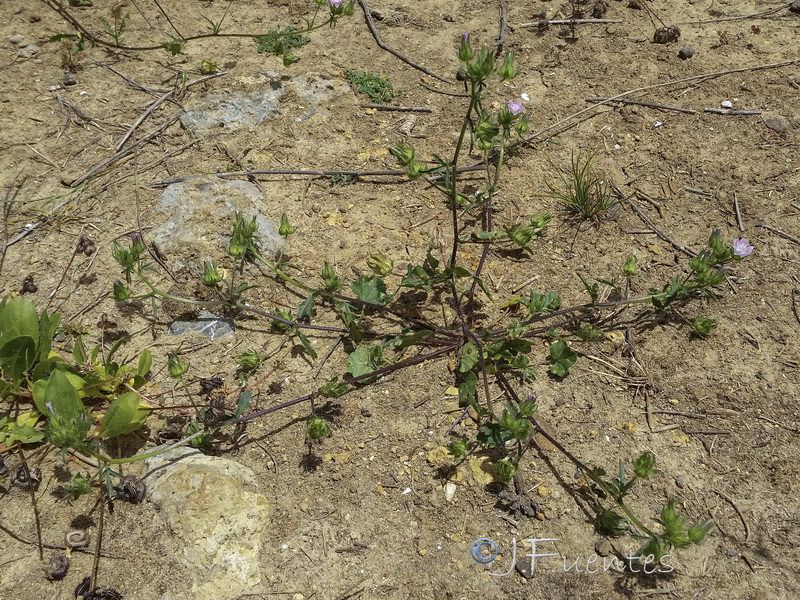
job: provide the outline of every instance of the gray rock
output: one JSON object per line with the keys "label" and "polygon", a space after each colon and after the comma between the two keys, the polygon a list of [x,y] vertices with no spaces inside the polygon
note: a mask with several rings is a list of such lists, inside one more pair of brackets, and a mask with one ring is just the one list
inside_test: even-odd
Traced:
{"label": "gray rock", "polygon": [[789,127],[785,120],[779,117],[769,117],[765,119],[765,125],[770,129],[778,133],[784,134],[789,131]]}
{"label": "gray rock", "polygon": [[[326,121],[330,116],[331,111],[340,105],[352,105],[356,99],[351,87],[343,80],[326,73],[309,72],[293,77],[288,76],[284,71],[266,70],[253,77],[241,80],[241,84],[255,88],[248,92],[218,92],[202,98],[189,105],[181,120],[184,126],[197,133],[232,131],[245,127],[263,126],[268,120],[281,118],[281,101],[286,96],[299,99],[308,118],[314,114]],[[298,107],[290,106],[283,111],[295,117],[300,116]]]}
{"label": "gray rock", "polygon": [[167,217],[166,222],[152,230],[153,241],[173,272],[189,272],[193,277],[201,276],[204,261],[212,259],[221,265],[235,222],[235,214],[237,210],[248,220],[254,215],[259,226],[256,234],[262,242],[261,250],[265,258],[273,258],[281,249],[285,241],[278,235],[276,224],[262,215],[264,201],[260,191],[252,183],[241,181],[228,181],[212,176],[204,176],[171,185],[163,192],[156,204],[157,212]]}
{"label": "gray rock", "polygon": [[175,321],[169,325],[169,333],[175,336],[190,332],[194,332],[204,336],[212,341],[216,341],[227,336],[232,334],[235,330],[235,325],[232,320],[217,316],[205,311],[199,311],[197,319],[190,321]]}
{"label": "gray rock", "polygon": [[246,93],[236,92],[222,92],[207,96],[190,105],[181,117],[181,121],[186,128],[199,133],[226,131],[234,131],[244,126],[252,126],[259,125],[265,120],[278,116],[279,101],[285,90],[279,86],[274,88]]}
{"label": "gray rock", "polygon": [[12,44],[17,45],[21,43],[25,38],[22,34],[15,34],[8,37],[8,41]]}
{"label": "gray rock", "polygon": [[690,59],[694,56],[695,52],[694,48],[688,45],[683,47],[679,50],[678,57],[682,60]]}
{"label": "gray rock", "polygon": [[39,47],[35,44],[28,44],[18,52],[18,55],[23,58],[30,58],[36,55],[39,51]]}
{"label": "gray rock", "polygon": [[254,475],[251,470],[229,459],[207,456],[192,448],[178,447],[146,460],[148,498],[156,506],[156,526],[168,528],[184,548],[177,558],[189,572],[182,577],[176,577],[174,581],[185,581],[185,589],[163,596],[162,600],[192,597],[197,600],[226,600],[240,597],[244,593],[252,593],[260,583],[262,539],[269,522],[268,501],[263,495],[244,489],[253,487]]}
{"label": "gray rock", "polygon": [[789,7],[789,11],[798,14],[800,14],[800,0],[795,0],[792,3]]}

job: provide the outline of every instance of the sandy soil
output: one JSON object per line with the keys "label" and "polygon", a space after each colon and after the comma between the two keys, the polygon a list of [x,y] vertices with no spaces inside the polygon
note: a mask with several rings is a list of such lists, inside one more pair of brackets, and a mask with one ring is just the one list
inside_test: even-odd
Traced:
{"label": "sandy soil", "polygon": [[[645,517],[654,516],[670,495],[691,520],[716,520],[708,542],[672,557],[673,572],[659,575],[565,572],[559,558],[541,559],[534,578],[489,575],[509,568],[513,539],[526,554],[528,538],[558,538],[546,551],[561,553],[571,564],[611,545],[596,533],[567,461],[544,442],[522,462],[519,479],[540,508],[540,517],[513,519],[475,462],[468,464],[452,503],[445,500],[436,449],[447,443],[446,430],[459,413],[446,360],[416,366],[335,402],[333,435],[311,452],[304,442],[305,405],[272,414],[248,427],[249,441],[234,456],[255,471],[274,514],[263,558],[263,586],[247,598],[593,598],[642,597],[771,599],[800,597],[798,430],[800,171],[800,15],[763,0],[609,1],[604,23],[529,29],[521,23],[571,16],[570,2],[508,2],[506,49],[517,53],[518,77],[488,100],[496,108],[526,92],[534,138],[510,159],[499,191],[497,221],[510,224],[549,209],[555,218],[533,255],[492,255],[486,278],[497,302],[486,305],[487,320],[502,320],[501,304],[521,289],[560,290],[566,305],[586,301],[575,270],[594,278],[614,277],[630,251],[640,256],[633,292],[644,293],[686,270],[687,257],[654,234],[631,207],[582,229],[545,194],[555,165],[568,166],[572,150],[597,151],[597,165],[668,237],[689,248],[701,249],[715,226],[729,239],[746,236],[756,249],[719,289],[721,299],[696,306],[720,324],[714,336],[698,340],[677,322],[632,327],[637,361],[612,342],[579,348],[585,355],[562,382],[546,377],[546,343],[533,352],[541,376],[524,390],[538,395],[541,418],[577,456],[609,469],[646,450],[656,453],[660,474],[634,492],[633,506]],[[453,83],[430,77],[377,47],[360,10],[295,51],[302,61],[284,68],[277,57],[258,54],[250,37],[197,40],[175,58],[162,51],[120,51],[94,46],[68,60],[68,49],[47,39],[74,29],[43,2],[2,2],[0,11],[0,190],[7,198],[0,294],[19,293],[28,275],[39,290],[26,295],[99,341],[104,317],[131,338],[126,353],[150,347],[157,367],[150,394],[167,391],[166,353],[178,350],[191,362],[193,377],[221,376],[233,387],[236,355],[250,347],[272,357],[259,369],[253,404],[260,409],[303,394],[344,369],[346,354],[339,346],[319,373],[261,319],[242,319],[233,342],[194,345],[165,333],[181,306],[162,305],[155,319],[146,307],[122,312],[108,293],[120,270],[111,257],[111,242],[134,231],[138,216],[146,231],[159,219],[153,209],[164,179],[228,170],[233,161],[248,169],[380,170],[397,168],[386,147],[400,141],[407,114],[342,105],[300,122],[309,109],[299,98],[286,98],[280,118],[255,128],[196,138],[173,120],[184,103],[218,90],[251,90],[259,71],[324,72],[342,80],[348,68],[386,76],[396,89],[393,104],[424,107],[408,140],[422,156],[450,151],[466,106],[456,79],[458,36],[468,30],[476,44],[493,44],[500,30],[498,6],[468,0],[373,0],[374,21],[387,45]],[[332,185],[326,176],[257,176],[273,220],[286,212],[298,228],[286,250],[302,276],[313,278],[326,259],[349,281],[365,269],[368,255],[378,250],[400,261],[421,262],[432,238],[449,235],[449,213],[434,189],[396,177],[363,177],[351,186]],[[176,540],[153,524],[152,505],[118,505],[105,521],[104,547],[125,560],[102,559],[99,580],[133,600],[188,595]],[[68,598],[93,565],[91,555],[74,555],[70,574],[60,583],[45,580],[36,548],[1,533],[0,599]],[[151,1],[127,3],[129,45],[159,44],[164,31],[207,32],[203,14],[218,20],[227,3],[161,1],[172,27]],[[45,540],[58,543],[76,518],[98,525],[94,499],[63,500],[57,492],[65,467],[50,453],[45,457],[37,501]],[[77,187],[69,185],[114,154],[115,144],[156,97],[133,87],[113,70],[146,87],[164,89],[198,77],[201,60],[216,60],[226,75],[190,88],[154,111],[137,129],[135,140],[162,129],[133,154],[114,161]],[[222,31],[248,33],[301,23],[311,3],[236,1]],[[0,478],[1,523],[27,540],[36,539],[30,496]],[[266,308],[297,306],[298,298],[264,276],[250,298]],[[482,536],[496,540],[503,552],[494,565],[481,566],[470,558],[470,544]],[[94,7],[68,9],[91,31],[100,33],[110,8],[97,1]],[[630,99],[694,111],[690,113],[639,104],[591,106],[584,98],[607,97],[640,88]],[[681,39],[667,44],[652,43],[655,28],[678,24]],[[158,397],[165,405],[192,403],[197,387]],[[161,276],[164,287],[192,296],[197,283]],[[146,448],[161,425],[154,417],[131,444]],[[96,242],[96,254],[71,256],[81,235]],[[705,113],[725,101],[752,115]],[[332,347],[336,337],[313,336],[320,357]],[[622,552],[636,545],[629,537],[612,542]],[[693,59],[678,59],[683,45],[694,46]],[[574,2],[590,18],[593,2]],[[76,84],[64,86],[65,70]]]}

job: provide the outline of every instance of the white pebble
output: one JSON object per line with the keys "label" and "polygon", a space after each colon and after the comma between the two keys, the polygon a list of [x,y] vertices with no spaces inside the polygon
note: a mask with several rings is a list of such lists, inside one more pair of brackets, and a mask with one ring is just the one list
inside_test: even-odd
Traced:
{"label": "white pebble", "polygon": [[724,108],[728,109],[733,107],[733,103],[731,101],[727,100],[723,101],[720,104],[721,107]]}

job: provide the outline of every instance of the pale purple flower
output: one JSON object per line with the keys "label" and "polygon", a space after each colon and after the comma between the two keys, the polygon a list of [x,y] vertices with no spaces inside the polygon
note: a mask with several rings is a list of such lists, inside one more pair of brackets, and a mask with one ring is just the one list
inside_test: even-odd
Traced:
{"label": "pale purple flower", "polygon": [[334,6],[332,7],[338,8],[343,4],[344,0],[329,0],[330,5]]}
{"label": "pale purple flower", "polygon": [[524,108],[522,100],[516,99],[517,100],[512,100],[508,102],[508,109],[511,114],[516,116],[523,112]]}
{"label": "pale purple flower", "polygon": [[462,38],[464,43],[468,42],[469,38],[469,32],[465,32],[462,34]]}
{"label": "pale purple flower", "polygon": [[748,240],[744,238],[739,239],[733,239],[733,247],[734,255],[740,257],[744,257],[750,255],[753,251],[754,247],[750,245]]}

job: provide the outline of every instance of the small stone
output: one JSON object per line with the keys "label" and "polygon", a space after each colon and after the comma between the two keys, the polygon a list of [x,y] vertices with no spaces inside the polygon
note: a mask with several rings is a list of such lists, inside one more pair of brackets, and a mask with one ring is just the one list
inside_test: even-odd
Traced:
{"label": "small stone", "polygon": [[684,489],[686,485],[684,480],[680,476],[676,476],[675,479],[675,483],[678,488],[683,489]]}
{"label": "small stone", "polygon": [[67,71],[66,73],[65,71],[63,78],[63,82],[64,86],[72,86],[76,84],[76,79],[75,75],[71,72]]}
{"label": "small stone", "polygon": [[371,417],[373,414],[373,410],[372,405],[368,403],[365,403],[361,405],[360,410],[361,415],[365,417]]}
{"label": "small stone", "polygon": [[24,39],[24,36],[21,34],[15,34],[8,37],[8,41],[12,44],[17,45],[21,43]]}
{"label": "small stone", "polygon": [[733,107],[733,103],[732,102],[728,100],[725,100],[720,103],[721,108],[730,109]]}
{"label": "small stone", "polygon": [[534,577],[534,573],[533,568],[534,564],[532,559],[525,559],[525,557],[521,557],[515,562],[516,569],[520,575],[526,579],[530,579]]}
{"label": "small stone", "polygon": [[595,551],[598,556],[606,557],[613,553],[613,548],[612,544],[609,539],[605,537],[601,537],[595,544]]}
{"label": "small stone", "polygon": [[741,555],[739,551],[735,549],[730,549],[725,553],[730,557],[740,557]]}
{"label": "small stone", "polygon": [[695,52],[694,48],[688,45],[681,48],[678,53],[678,57],[682,60],[686,60],[692,58]]}
{"label": "small stone", "polygon": [[765,120],[765,125],[770,129],[778,133],[788,133],[789,128],[786,122],[782,119],[778,117],[770,117]]}
{"label": "small stone", "polygon": [[35,44],[29,44],[22,48],[19,52],[19,56],[23,58],[30,58],[36,55],[39,51],[39,47]]}
{"label": "small stone", "polygon": [[477,536],[481,535],[481,527],[474,523],[468,523],[465,528],[466,533],[472,536]]}
{"label": "small stone", "polygon": [[444,487],[444,494],[446,502],[452,502],[454,496],[457,489],[457,485],[452,482],[448,482]]}
{"label": "small stone", "polygon": [[800,0],[794,0],[790,6],[789,7],[789,11],[796,14],[800,14]]}
{"label": "small stone", "polygon": [[424,548],[422,548],[418,550],[418,554],[421,556],[425,556],[428,554],[428,550]]}

